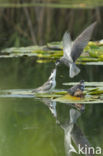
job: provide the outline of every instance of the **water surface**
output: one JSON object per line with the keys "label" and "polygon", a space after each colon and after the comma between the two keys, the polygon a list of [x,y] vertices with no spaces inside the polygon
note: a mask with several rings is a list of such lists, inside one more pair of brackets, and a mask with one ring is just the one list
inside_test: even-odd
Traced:
{"label": "water surface", "polygon": [[[56,103],[54,104],[46,99],[39,99],[32,97],[21,97],[15,96],[13,97],[1,97],[0,100],[0,155],[17,156],[15,155],[26,156],[30,155],[32,156],[36,155],[37,156],[55,156],[59,155],[61,156],[70,155],[68,153],[69,145],[71,144],[66,142],[67,132],[72,129],[72,136],[70,134],[68,140],[75,136],[77,132],[73,130],[71,125],[77,126],[75,129],[80,130],[86,138],[90,144],[94,147],[98,146],[103,147],[103,140],[102,142],[103,134],[103,124],[102,115],[103,113],[102,104],[89,104],[84,106],[82,111],[77,110],[80,108],[70,104]],[[32,89],[41,85],[47,80],[50,73],[54,66],[53,62],[45,64],[39,64],[35,62],[35,57],[33,58],[23,57],[25,58],[14,58],[4,59],[0,60],[0,90],[11,89]],[[82,72],[75,78],[71,80],[68,76],[68,70],[64,65],[58,69],[57,74],[57,89],[61,88],[62,89],[68,88],[67,86],[63,86],[62,83],[66,82],[77,81],[77,82],[83,79],[90,82],[93,81],[98,81],[96,82],[102,81],[101,69],[103,71],[103,66],[80,66]],[[76,144],[72,141],[73,147],[77,150]],[[76,115],[71,115],[71,110],[78,114]],[[71,124],[71,120],[74,122]],[[72,154],[73,155],[79,155],[77,154]]]}

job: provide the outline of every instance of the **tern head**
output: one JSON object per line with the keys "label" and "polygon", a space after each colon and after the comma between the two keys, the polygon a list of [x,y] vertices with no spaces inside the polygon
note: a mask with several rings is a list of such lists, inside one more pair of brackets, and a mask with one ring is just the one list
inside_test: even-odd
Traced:
{"label": "tern head", "polygon": [[84,84],[84,80],[81,80],[80,83],[81,87],[80,87],[82,91],[84,91],[85,85]]}
{"label": "tern head", "polygon": [[56,69],[56,68],[52,70],[54,71],[52,71],[50,76],[49,79],[50,80],[51,80],[55,79],[56,75]]}
{"label": "tern head", "polygon": [[84,84],[84,82],[86,81],[82,80],[81,79],[80,84]]}
{"label": "tern head", "polygon": [[60,59],[56,60],[55,66],[57,67],[60,63]]}

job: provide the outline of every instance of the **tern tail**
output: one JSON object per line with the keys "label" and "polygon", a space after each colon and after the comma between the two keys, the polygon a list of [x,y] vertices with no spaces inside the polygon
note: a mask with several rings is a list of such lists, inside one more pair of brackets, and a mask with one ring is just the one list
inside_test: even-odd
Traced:
{"label": "tern tail", "polygon": [[75,63],[70,63],[70,67],[69,76],[72,78],[77,75],[79,74],[80,70],[76,65]]}

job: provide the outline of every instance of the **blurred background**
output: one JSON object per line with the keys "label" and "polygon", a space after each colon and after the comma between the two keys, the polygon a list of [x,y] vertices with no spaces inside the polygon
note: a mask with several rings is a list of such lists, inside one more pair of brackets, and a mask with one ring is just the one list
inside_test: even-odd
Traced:
{"label": "blurred background", "polygon": [[97,32],[96,34],[97,30],[96,28],[92,38],[94,40],[100,40],[103,36],[103,5],[103,1],[101,0],[83,0],[85,1],[79,0],[68,0],[70,1],[64,0],[0,0],[0,48],[16,46],[16,47],[23,46],[34,45],[38,44],[39,45],[43,45],[48,42],[55,41],[59,41],[62,39],[63,33],[68,29],[71,34],[73,40],[84,28],[85,28],[94,21],[96,20],[99,22],[98,29],[98,34]]}

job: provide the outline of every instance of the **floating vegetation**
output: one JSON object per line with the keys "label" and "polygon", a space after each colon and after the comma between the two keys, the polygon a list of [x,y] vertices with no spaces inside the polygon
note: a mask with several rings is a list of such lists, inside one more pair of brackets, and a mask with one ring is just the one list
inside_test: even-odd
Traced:
{"label": "floating vegetation", "polygon": [[89,94],[92,95],[96,95],[103,94],[103,87],[102,90],[98,88],[96,91],[89,91]]}
{"label": "floating vegetation", "polygon": [[[64,103],[68,103],[66,104],[71,103],[83,103],[94,102],[95,100],[94,99],[90,97],[86,98],[85,96],[85,98],[75,97],[68,94],[65,95],[60,97],[55,98],[54,101]],[[96,100],[97,100],[97,99],[96,98]]]}
{"label": "floating vegetation", "polygon": [[10,90],[0,90],[0,97],[5,97],[3,98],[8,97],[21,98],[25,97],[24,98],[34,97],[34,93],[33,95],[32,90],[28,89],[25,90],[21,89],[12,89]]}
{"label": "floating vegetation", "polygon": [[94,58],[99,58],[100,61],[103,61],[103,43],[101,42],[89,42],[88,46],[87,46],[89,53],[90,56]]}
{"label": "floating vegetation", "polygon": [[[103,87],[103,82],[85,82],[85,86],[89,86],[92,87],[90,86],[97,87]],[[77,82],[70,82],[66,83],[63,83],[63,85],[70,85],[68,86],[76,85],[79,83]]]}
{"label": "floating vegetation", "polygon": [[59,97],[66,94],[68,92],[64,91],[53,91],[55,92],[47,93],[37,93],[33,94],[36,96],[34,97],[43,98],[53,98],[51,99]]}
{"label": "floating vegetation", "polygon": [[72,103],[86,104],[92,104],[99,103],[103,103],[103,100],[102,102],[101,98],[95,97],[86,97],[83,99],[74,99],[76,98],[72,99],[74,98],[71,99],[69,95],[61,97],[58,98],[55,98],[54,101],[67,104]]}
{"label": "floating vegetation", "polygon": [[[95,87],[97,85],[97,81],[96,83],[92,84],[94,83],[88,84],[90,83],[86,83],[86,88],[84,92],[85,97],[83,98],[72,96],[66,91],[64,90],[54,90],[54,91],[50,93],[51,92],[47,93],[32,93],[32,89],[22,90],[24,89],[10,90],[1,90],[0,93],[0,97],[11,97],[15,98],[13,97],[20,98],[29,98],[27,97],[33,98],[35,97],[37,99],[44,98],[48,98],[54,101],[60,102],[63,103],[103,103],[103,87]],[[68,85],[73,84],[77,84],[75,83],[71,83]],[[103,85],[102,81],[99,85],[101,84]],[[93,87],[94,84],[94,88]]]}
{"label": "floating vegetation", "polygon": [[[63,55],[63,51],[62,42],[53,42],[51,43],[47,43],[47,45],[43,46],[36,46],[22,47],[18,48],[14,47],[10,48],[7,48],[1,51],[1,53],[0,57],[17,57],[26,56],[30,57],[35,56],[38,58],[37,61],[39,63],[44,63],[58,59]],[[77,64],[89,65],[93,64],[92,65],[96,64],[97,65],[102,65],[103,63],[103,43],[101,42],[89,42],[87,46],[85,48],[83,53],[79,58],[77,61]]]}
{"label": "floating vegetation", "polygon": [[[98,95],[103,94],[103,82],[85,82],[85,84],[86,88],[84,93],[90,95]],[[70,86],[78,84],[79,83],[75,82],[73,83],[63,83],[63,85],[67,85]]]}

